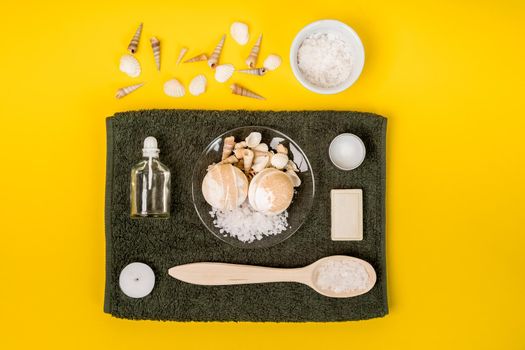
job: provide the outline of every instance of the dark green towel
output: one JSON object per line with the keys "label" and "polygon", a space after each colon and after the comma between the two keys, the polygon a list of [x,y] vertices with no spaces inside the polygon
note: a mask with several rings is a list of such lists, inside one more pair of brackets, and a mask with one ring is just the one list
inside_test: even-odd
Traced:
{"label": "dark green towel", "polygon": [[[366,319],[388,314],[386,286],[385,245],[385,156],[386,118],[368,113],[325,111],[213,111],[191,110],[146,110],[121,113],[107,119],[106,257],[107,265],[106,273],[105,312],[121,318],[190,321],[338,321]],[[193,162],[212,139],[230,129],[250,125],[270,126],[288,135],[299,144],[309,158],[316,178],[316,195],[310,216],[302,227],[289,239],[271,248],[259,249],[245,249],[232,247],[216,238],[202,225],[192,204],[191,193],[191,178]],[[371,263],[377,272],[377,283],[369,293],[353,298],[339,299],[323,297],[304,285],[292,283],[274,283],[254,285],[220,286],[197,286],[178,281],[167,274],[169,268],[175,265],[202,261],[235,263],[279,267],[302,267],[323,257],[337,254],[355,256]],[[170,219],[129,219],[130,168],[141,159],[142,140],[149,135],[157,137],[161,149],[160,160],[170,168],[172,173],[172,215]],[[330,190],[340,188],[363,188],[364,222],[364,240],[356,242],[330,241]],[[364,162],[359,168],[349,172],[337,170],[328,159],[328,145],[334,137],[342,132],[351,132],[361,137],[368,153]],[[144,262],[152,267],[156,275],[156,284],[151,294],[143,299],[133,299],[126,296],[119,289],[118,280],[121,268],[133,261]]]}

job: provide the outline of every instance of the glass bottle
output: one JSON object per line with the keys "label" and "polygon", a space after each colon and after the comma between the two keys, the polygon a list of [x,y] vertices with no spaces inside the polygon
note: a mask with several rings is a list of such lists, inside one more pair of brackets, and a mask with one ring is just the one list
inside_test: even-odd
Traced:
{"label": "glass bottle", "polygon": [[157,147],[157,140],[151,136],[144,139],[143,160],[134,166],[131,171],[131,188],[130,192],[131,210],[131,218],[137,218],[146,217],[167,218],[170,214],[170,172],[168,168],[158,160],[160,150]]}

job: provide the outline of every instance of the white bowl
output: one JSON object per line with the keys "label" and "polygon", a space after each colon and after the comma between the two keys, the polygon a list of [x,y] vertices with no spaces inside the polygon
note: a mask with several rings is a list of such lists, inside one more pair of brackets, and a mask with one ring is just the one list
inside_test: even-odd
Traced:
{"label": "white bowl", "polygon": [[[290,51],[290,62],[292,70],[296,78],[303,86],[312,91],[321,94],[335,94],[343,91],[350,87],[359,77],[363,69],[365,59],[364,48],[360,39],[356,32],[347,25],[337,20],[320,20],[310,24],[305,27],[297,34],[292,43]],[[329,33],[338,33],[350,46],[352,58],[352,70],[348,80],[335,87],[326,88],[315,85],[305,79],[298,66],[297,57],[298,50],[305,38],[314,33],[318,32]]]}
{"label": "white bowl", "polygon": [[360,137],[350,133],[343,133],[333,139],[329,147],[329,157],[333,164],[338,168],[345,171],[352,170],[360,166],[364,160],[366,155],[366,148]]}

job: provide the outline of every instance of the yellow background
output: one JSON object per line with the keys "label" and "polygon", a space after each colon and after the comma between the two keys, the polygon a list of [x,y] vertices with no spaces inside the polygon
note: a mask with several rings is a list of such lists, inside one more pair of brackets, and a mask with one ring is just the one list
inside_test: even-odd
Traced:
{"label": "yellow background", "polygon": [[[1,242],[0,247],[0,349],[24,348],[227,349],[244,348],[459,349],[525,349],[525,257],[524,216],[525,176],[524,117],[525,7],[522,1],[336,1],[298,2],[272,1],[105,1],[19,1],[2,3],[0,11],[0,102],[2,163],[0,177]],[[369,111],[388,116],[387,240],[390,313],[386,318],[358,322],[327,324],[184,323],[118,320],[103,313],[104,251],[105,117],[119,111],[145,108],[335,109]],[[359,81],[347,91],[335,96],[320,96],[303,89],[292,75],[287,54],[294,35],[305,25],[320,18],[338,18],[353,27],[362,38],[366,52],[365,68]],[[274,52],[284,57],[284,66],[261,79],[249,76],[234,79],[269,98],[264,102],[231,96],[227,84],[218,84],[205,64],[174,66],[180,47],[189,46],[188,55],[211,51],[220,37],[235,19],[248,22],[253,35],[263,31],[262,57]],[[175,76],[185,84],[199,72],[209,78],[209,90],[204,96],[173,99],[162,94],[162,83]],[[118,62],[139,22],[144,21],[144,31],[138,55],[144,73],[135,80],[118,71]],[[222,60],[241,66],[250,46],[240,47],[228,37]],[[159,73],[155,70],[148,38],[155,34],[162,41],[163,70]],[[137,81],[148,82],[142,89],[121,100],[114,99],[115,89]]]}

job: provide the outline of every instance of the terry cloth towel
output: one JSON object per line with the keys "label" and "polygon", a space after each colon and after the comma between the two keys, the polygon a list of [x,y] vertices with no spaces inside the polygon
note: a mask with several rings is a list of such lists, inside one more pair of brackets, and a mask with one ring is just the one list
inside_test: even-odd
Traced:
{"label": "terry cloth towel", "polygon": [[[374,114],[338,111],[272,111],[152,110],[119,113],[107,119],[107,173],[105,219],[106,241],[106,269],[105,312],[120,318],[187,321],[288,321],[293,322],[358,320],[384,316],[388,313],[386,286],[385,240],[385,160],[386,118]],[[192,204],[191,179],[193,164],[203,150],[215,137],[233,128],[251,125],[269,126],[280,131],[298,143],[309,158],[316,181],[316,192],[313,207],[305,223],[292,237],[273,247],[260,249],[244,249],[231,246],[212,235],[201,222]],[[198,286],[179,281],[166,274],[169,268],[176,265],[197,262],[221,262],[290,268],[304,266],[329,255],[348,255],[367,260],[376,270],[377,282],[373,289],[364,295],[351,298],[327,298],[304,285],[293,283],[274,283],[251,285],[219,286]],[[161,150],[160,159],[172,171],[172,212],[170,219],[130,219],[130,168],[142,158],[141,150],[143,141],[146,136],[156,136]],[[330,189],[361,188],[363,192],[364,237],[363,241],[332,241],[330,231]],[[366,158],[360,168],[347,172],[336,169],[329,160],[328,147],[334,137],[343,132],[351,132],[361,137],[366,147]],[[133,299],[123,294],[119,287],[119,274],[126,265],[134,261],[145,262],[155,271],[156,283],[151,294],[141,299]]]}

